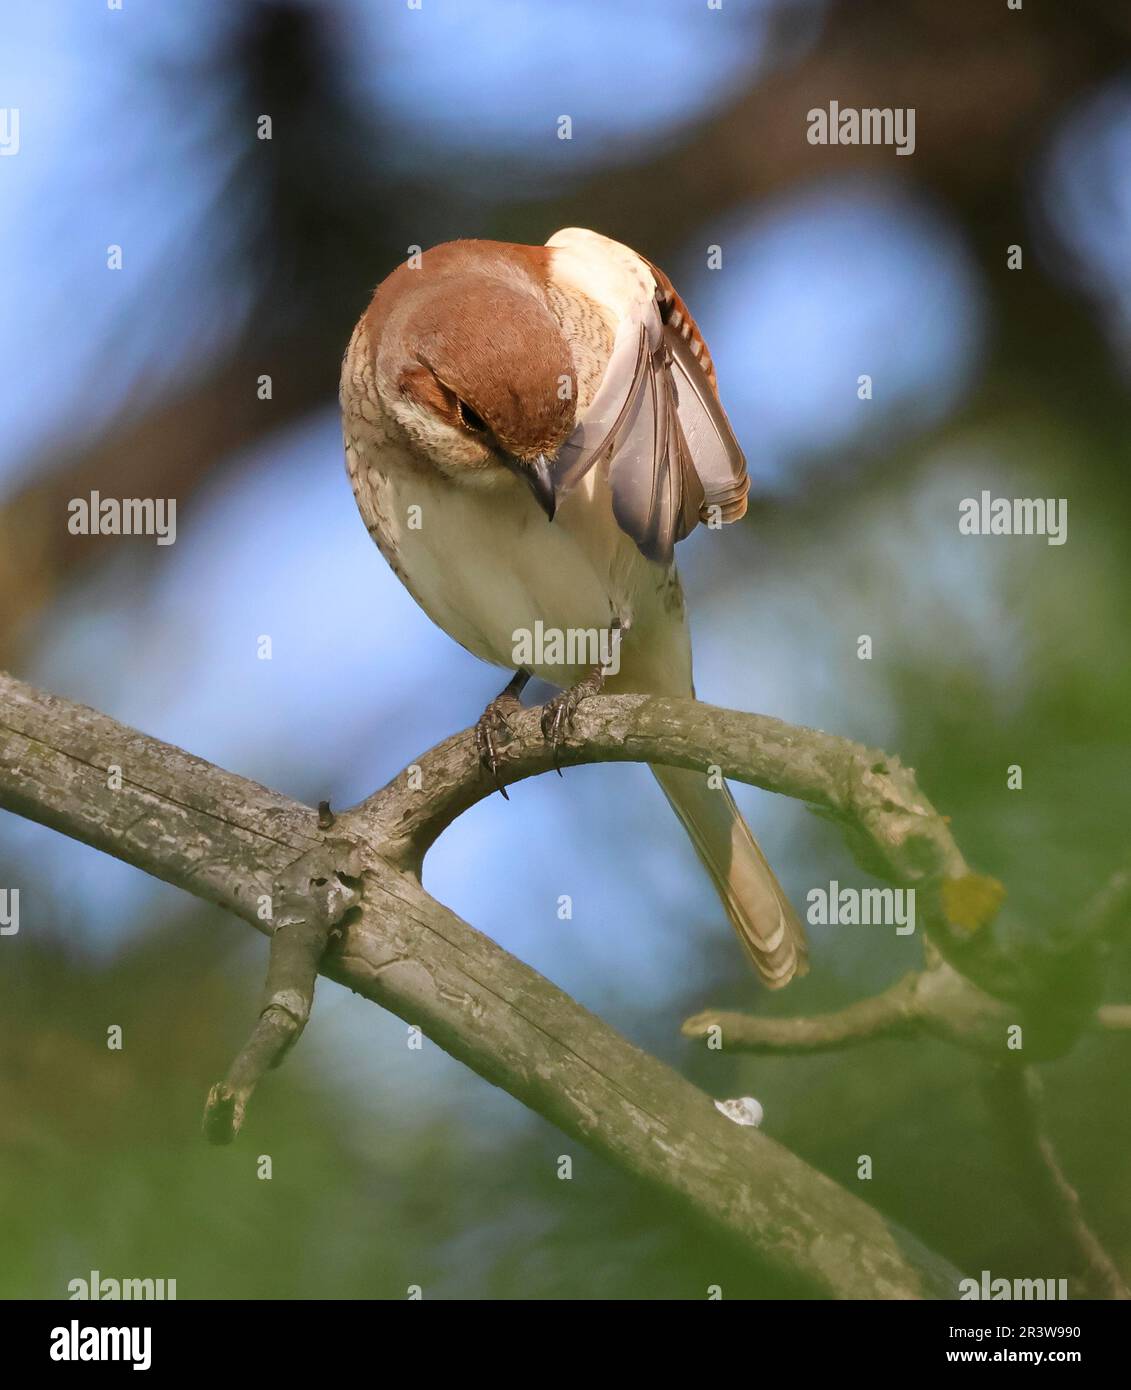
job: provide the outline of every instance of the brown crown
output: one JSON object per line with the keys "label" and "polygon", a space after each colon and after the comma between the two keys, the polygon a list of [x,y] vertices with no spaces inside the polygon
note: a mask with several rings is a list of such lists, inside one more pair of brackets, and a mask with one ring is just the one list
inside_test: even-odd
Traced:
{"label": "brown crown", "polygon": [[537,273],[544,268],[543,248],[514,247],[490,242],[456,242],[425,252],[419,270],[401,266],[378,287],[366,319],[373,348],[401,375],[422,366],[482,419],[502,449],[519,456],[555,453],[574,427],[576,380],[569,345],[546,302]]}

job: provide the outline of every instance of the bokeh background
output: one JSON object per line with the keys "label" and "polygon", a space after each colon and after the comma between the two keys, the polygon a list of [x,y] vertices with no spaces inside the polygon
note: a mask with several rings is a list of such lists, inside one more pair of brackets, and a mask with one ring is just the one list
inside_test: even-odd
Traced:
{"label": "bokeh background", "polygon": [[[755,479],[749,517],[713,543],[700,531],[681,550],[702,697],[874,742],[912,764],[974,866],[1004,880],[1019,946],[1065,928],[1126,854],[1130,796],[1131,14],[1117,4],[988,0],[724,0],[556,0],[324,0],[314,3],[41,0],[0,17],[0,105],[20,108],[20,151],[0,164],[0,665],[305,801],[351,805],[477,714],[501,682],[417,611],[365,535],[344,474],[335,392],[341,350],[373,287],[412,247],[469,235],[539,243],[562,225],[587,225],[635,246],[669,271],[699,318]],[[431,1046],[410,1052],[403,1023],[324,981],[302,1047],[261,1089],[239,1144],[214,1152],[197,1135],[203,1098],[248,1030],[266,951],[247,927],[95,852],[7,815],[0,817],[0,886],[21,890],[21,933],[0,940],[0,1295],[56,1297],[85,1273],[177,1278],[179,1297],[400,1297],[414,1283],[429,1297],[699,1297],[771,1295],[782,1288]],[[463,816],[428,858],[425,886],[478,927],[718,1096],[756,1095],[768,1131],[967,1269],[1012,1277],[1071,1276],[1074,1259],[1026,1206],[985,1102],[978,1062],[935,1044],[885,1045],[806,1059],[735,1059],[680,1039],[679,1020],[709,1003],[786,1014],[835,1007],[874,991],[920,963],[921,942],[882,928],[813,928],[814,971],[779,999],[759,991],[684,838],[645,769],[612,765],[531,781]],[[1111,1034],[1044,1068],[1055,1137],[1095,1226],[1126,1270],[1131,1259],[1131,1040]],[[796,903],[815,885],[868,885],[833,829],[794,803],[740,788],[739,799]],[[1068,543],[958,535],[958,502],[981,492],[1069,499]],[[67,502],[91,493],[178,499],[177,543],[69,536]],[[916,108],[916,150],[808,145],[806,113],[830,103]],[[1131,992],[1127,957],[1112,960],[1107,998]],[[574,1180],[556,1178],[560,1153],[574,1154]],[[121,1053],[104,1045],[110,1023],[125,1029]]]}

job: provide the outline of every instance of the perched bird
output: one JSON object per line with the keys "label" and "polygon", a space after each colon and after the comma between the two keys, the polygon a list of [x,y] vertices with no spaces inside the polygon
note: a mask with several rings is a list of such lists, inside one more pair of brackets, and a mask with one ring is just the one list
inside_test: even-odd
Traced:
{"label": "perched bird", "polygon": [[[484,713],[476,729],[482,758],[492,770],[525,681],[536,675],[562,690],[543,709],[542,732],[557,743],[583,697],[598,690],[693,695],[690,642],[673,549],[701,520],[715,527],[744,515],[748,482],[744,459],[719,400],[713,366],[698,328],[666,275],[631,249],[591,231],[572,228],[557,232],[543,247],[475,240],[444,243],[400,265],[379,285],[344,354],[341,395],[347,467],[361,514],[387,562],[432,620],[478,657],[516,672],[512,682]],[[690,837],[765,984],[779,988],[807,968],[805,933],[726,787],[712,788],[699,772],[655,766],[653,771]],[[578,634],[616,634],[599,659]]]}

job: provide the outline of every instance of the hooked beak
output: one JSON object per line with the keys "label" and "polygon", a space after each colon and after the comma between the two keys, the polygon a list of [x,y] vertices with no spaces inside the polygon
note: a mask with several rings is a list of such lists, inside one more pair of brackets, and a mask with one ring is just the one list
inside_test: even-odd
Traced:
{"label": "hooked beak", "polygon": [[549,459],[543,454],[539,454],[532,458],[522,459],[512,457],[508,459],[509,466],[527,483],[540,507],[544,510],[549,520],[553,520],[556,509],[556,492]]}

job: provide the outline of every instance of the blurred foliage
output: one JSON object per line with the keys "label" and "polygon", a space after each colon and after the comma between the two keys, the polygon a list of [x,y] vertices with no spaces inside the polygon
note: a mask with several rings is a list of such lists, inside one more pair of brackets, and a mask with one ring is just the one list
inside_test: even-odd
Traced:
{"label": "blurred foliage", "polygon": [[[197,1133],[204,1093],[241,1041],[255,1003],[254,964],[233,951],[230,924],[190,912],[183,920],[155,930],[108,966],[85,963],[54,949],[24,949],[5,983],[5,1016],[0,1055],[0,1181],[4,1257],[0,1264],[0,1297],[63,1297],[69,1281],[97,1269],[106,1277],[176,1278],[178,1298],[404,1298],[415,1283],[430,1297],[498,1298],[705,1297],[708,1284],[722,1282],[730,1296],[752,1296],[769,1291],[764,1276],[734,1252],[704,1239],[626,1179],[537,1120],[505,1132],[505,1143],[475,1144],[456,1118],[404,1128],[390,1101],[368,1111],[333,1074],[315,1074],[300,1051],[255,1099],[254,1123],[234,1147],[210,1149]],[[575,1160],[571,1182],[556,1177],[561,1152]],[[107,1028],[122,1029],[122,1049],[107,1047]],[[263,1154],[271,1158],[271,1178],[257,1176]],[[473,1091],[488,1084],[467,1073],[462,1084]],[[338,987],[322,982],[319,1005]],[[306,1041],[318,1038],[317,1015]]]}

